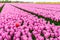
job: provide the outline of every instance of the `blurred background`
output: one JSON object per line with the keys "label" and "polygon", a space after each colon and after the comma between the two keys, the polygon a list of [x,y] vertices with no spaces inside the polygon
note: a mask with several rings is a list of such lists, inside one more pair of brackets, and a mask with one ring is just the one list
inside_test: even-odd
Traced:
{"label": "blurred background", "polygon": [[0,0],[1,1],[18,1],[29,2],[59,2],[60,0]]}
{"label": "blurred background", "polygon": [[0,2],[35,2],[33,3],[39,2],[37,3],[42,2],[60,2],[60,0],[0,0]]}
{"label": "blurred background", "polygon": [[42,4],[60,4],[60,0],[0,0],[0,3],[31,3]]}

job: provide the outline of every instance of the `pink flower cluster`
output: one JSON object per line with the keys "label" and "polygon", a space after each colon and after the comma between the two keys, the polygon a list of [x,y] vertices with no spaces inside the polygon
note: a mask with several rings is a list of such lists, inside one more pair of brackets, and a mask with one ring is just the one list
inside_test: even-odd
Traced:
{"label": "pink flower cluster", "polygon": [[[43,18],[39,18],[34,15],[31,14],[24,11],[18,9],[14,7],[9,4],[5,4],[5,5],[0,15],[0,40],[60,40],[60,26],[57,26],[52,23],[51,25],[49,21],[48,24]],[[17,26],[18,26],[18,27],[17,28]]]}
{"label": "pink flower cluster", "polygon": [[24,3],[19,4],[18,2],[18,4],[14,3],[16,4],[12,4],[10,5],[14,5],[27,10],[35,13],[36,14],[41,15],[45,17],[51,18],[52,20],[59,21],[60,19],[60,7],[59,9],[60,5],[58,4],[29,4],[31,3],[25,4],[27,3],[23,4]]}
{"label": "pink flower cluster", "polygon": [[5,3],[0,3],[0,8],[3,4]]}

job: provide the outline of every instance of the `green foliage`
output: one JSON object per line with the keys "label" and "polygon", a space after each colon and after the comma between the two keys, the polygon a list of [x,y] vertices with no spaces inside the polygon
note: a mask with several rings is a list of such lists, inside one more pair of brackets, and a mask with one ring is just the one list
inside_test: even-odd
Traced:
{"label": "green foliage", "polygon": [[1,12],[4,6],[4,4],[1,8],[0,6],[0,12]]}

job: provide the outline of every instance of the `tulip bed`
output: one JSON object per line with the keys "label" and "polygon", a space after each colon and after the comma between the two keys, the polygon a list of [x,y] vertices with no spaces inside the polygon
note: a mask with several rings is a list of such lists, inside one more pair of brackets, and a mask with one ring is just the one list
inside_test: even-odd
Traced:
{"label": "tulip bed", "polygon": [[[53,5],[55,4],[44,4],[46,5],[42,4],[12,4],[14,5],[27,10],[35,13],[35,14],[42,15],[42,16],[51,18],[52,20],[56,20],[56,21],[60,20],[59,17],[60,17],[59,12],[60,14],[60,8],[59,7],[60,5],[59,4]],[[56,15],[56,13],[57,13],[57,14]]]}
{"label": "tulip bed", "polygon": [[26,4],[20,3],[6,3],[0,6],[0,8],[1,12],[0,10],[0,40],[60,40],[60,20],[59,22],[60,18],[59,19],[60,15],[60,13],[59,15],[60,11],[59,7],[60,5],[56,4],[57,5],[53,4],[54,5],[50,4],[29,4],[31,3],[28,4],[24,3]]}

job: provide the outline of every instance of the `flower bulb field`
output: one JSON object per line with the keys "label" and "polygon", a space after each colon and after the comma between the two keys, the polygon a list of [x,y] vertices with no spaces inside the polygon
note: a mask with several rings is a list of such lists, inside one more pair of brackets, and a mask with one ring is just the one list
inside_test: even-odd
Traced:
{"label": "flower bulb field", "polygon": [[60,4],[41,4],[27,3],[0,3],[0,40],[60,40]]}

